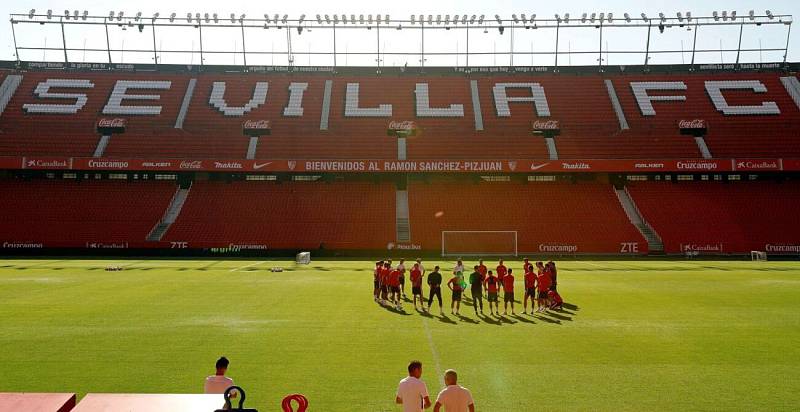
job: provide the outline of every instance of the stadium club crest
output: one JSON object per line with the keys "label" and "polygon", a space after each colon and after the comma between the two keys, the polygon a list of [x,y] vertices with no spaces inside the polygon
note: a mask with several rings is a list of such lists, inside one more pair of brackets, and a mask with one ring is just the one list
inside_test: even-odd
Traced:
{"label": "stadium club crest", "polygon": [[296,161],[289,161],[288,160],[287,165],[289,169],[289,170],[293,171],[295,169],[296,165]]}
{"label": "stadium club crest", "polygon": [[417,136],[417,126],[416,122],[408,120],[403,121],[391,121],[388,126],[387,131],[387,136],[402,137]]}
{"label": "stadium club crest", "polygon": [[508,164],[509,168],[511,171],[515,171],[516,170],[517,162],[515,161],[509,161]]}

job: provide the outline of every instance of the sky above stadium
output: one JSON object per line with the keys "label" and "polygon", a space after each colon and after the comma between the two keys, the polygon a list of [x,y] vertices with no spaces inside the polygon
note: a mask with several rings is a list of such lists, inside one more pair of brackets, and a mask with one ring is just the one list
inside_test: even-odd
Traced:
{"label": "sky above stadium", "polygon": [[[601,3],[586,1],[539,2],[507,1],[422,1],[382,2],[349,0],[284,2],[278,6],[272,3],[235,0],[223,2],[201,0],[164,2],[149,0],[130,2],[113,0],[97,1],[57,1],[36,0],[0,2],[0,12],[7,16],[13,13],[27,14],[32,7],[40,15],[52,8],[54,15],[62,15],[65,10],[88,10],[90,15],[107,16],[111,10],[133,16],[140,11],[146,18],[158,11],[164,18],[174,11],[184,23],[187,13],[218,13],[221,20],[229,21],[230,14],[246,14],[248,18],[288,14],[292,19],[306,13],[308,20],[314,20],[316,14],[388,14],[394,19],[408,19],[411,14],[487,15],[487,22],[496,14],[509,19],[513,13],[536,13],[539,18],[553,18],[554,14],[570,13],[573,20],[585,12],[612,12],[619,21],[625,12],[637,17],[643,12],[652,18],[662,12],[669,17],[689,11],[695,16],[710,16],[713,10],[736,10],[741,17],[753,9],[761,16],[767,8],[775,14],[800,15],[800,2],[790,0],[762,1],[696,1],[678,0],[649,2],[610,0]],[[198,64],[200,60],[197,30],[189,28],[156,28],[156,54],[144,51],[153,49],[153,34],[149,27],[142,31],[112,26],[108,41],[112,49],[130,50],[113,52],[111,58],[114,63],[151,63],[156,59],[165,64]],[[601,57],[606,65],[643,64],[644,53],[614,54],[580,53],[599,49],[600,43],[605,51],[644,51],[647,40],[647,29],[605,29],[601,43],[598,30],[590,28],[560,31],[559,52],[570,52],[559,57],[559,65],[594,65]],[[384,30],[379,41],[375,30],[337,30],[337,52],[364,53],[338,57],[337,65],[376,65],[378,47],[382,52],[380,64],[387,66],[419,65],[420,30]],[[769,51],[764,49],[785,47],[788,25],[745,26],[741,47],[757,50],[740,54],[741,62],[770,62],[783,60],[783,51]],[[247,29],[245,37],[249,65],[262,64],[286,65],[288,61],[286,30],[256,28]],[[552,65],[554,56],[543,53],[554,51],[555,30],[524,30],[516,28],[513,65]],[[677,53],[652,53],[650,64],[671,64],[690,63],[694,31],[674,26],[663,33],[653,30],[650,44],[651,50],[673,50]],[[425,65],[465,65],[466,38],[464,30],[426,30],[425,49],[428,53],[455,53],[451,55],[427,56]],[[65,32],[72,62],[108,62],[108,53],[90,51],[107,47],[103,26],[68,26]],[[241,29],[209,27],[203,33],[204,51],[226,51],[230,53],[205,53],[205,64],[243,64]],[[291,34],[295,65],[332,65],[332,57],[311,53],[332,51],[331,31],[317,29]],[[511,35],[477,29],[470,30],[470,53],[486,52],[486,55],[472,55],[469,64],[475,66],[512,65],[509,55],[493,56],[489,52],[511,51]],[[17,45],[31,47],[62,47],[62,37],[59,25],[16,24]],[[696,48],[704,50],[737,48],[739,26],[700,28]],[[0,60],[16,60],[9,19],[4,19],[1,27]],[[20,51],[20,59],[30,61],[64,61],[63,51]],[[697,54],[696,63],[734,63],[736,52],[708,52]],[[788,61],[800,61],[800,29],[794,29],[790,37]],[[190,53],[170,53],[175,50],[186,50]],[[393,51],[406,54],[391,55]]]}

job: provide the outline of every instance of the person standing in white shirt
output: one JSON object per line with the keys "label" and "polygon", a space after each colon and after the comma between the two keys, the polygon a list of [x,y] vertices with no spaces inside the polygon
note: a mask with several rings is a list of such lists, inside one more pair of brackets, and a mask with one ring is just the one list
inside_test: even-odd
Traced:
{"label": "person standing in white shirt", "polygon": [[434,407],[434,412],[439,412],[443,406],[445,412],[474,412],[475,410],[473,398],[469,390],[457,384],[458,377],[455,370],[450,369],[445,372],[444,380],[447,387],[440,392]]}
{"label": "person standing in white shirt", "polygon": [[[216,367],[216,371],[215,375],[209,376],[205,379],[204,390],[204,394],[224,394],[229,387],[234,386],[234,381],[230,378],[225,376],[225,374],[229,365],[229,360],[223,356],[217,360],[215,367]],[[236,392],[232,391],[231,397],[236,397]]]}
{"label": "person standing in white shirt", "polygon": [[398,386],[396,397],[396,403],[403,405],[403,412],[421,412],[431,406],[431,403],[426,385],[420,378],[422,374],[422,363],[418,361],[412,361],[408,366],[408,370],[409,376],[401,380]]}

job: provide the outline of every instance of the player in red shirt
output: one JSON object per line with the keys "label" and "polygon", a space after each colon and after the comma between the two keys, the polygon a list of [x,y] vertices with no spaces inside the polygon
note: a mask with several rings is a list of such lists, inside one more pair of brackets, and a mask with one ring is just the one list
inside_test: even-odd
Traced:
{"label": "player in red shirt", "polygon": [[390,302],[393,303],[398,310],[402,309],[400,302],[401,293],[400,290],[400,279],[402,275],[401,271],[397,269],[393,269],[389,274],[389,279],[388,281],[390,289],[390,293],[391,297]]}
{"label": "player in red shirt", "polygon": [[374,270],[373,279],[374,286],[373,293],[374,301],[377,302],[380,297],[380,276],[382,271],[383,265],[383,261],[378,261]]}
{"label": "player in red shirt", "polygon": [[507,268],[504,264],[504,263],[503,259],[500,259],[496,268],[496,277],[498,278],[498,282],[502,285],[503,279],[507,273]]}
{"label": "player in red shirt", "polygon": [[422,283],[423,279],[422,274],[419,263],[415,263],[412,268],[410,272],[410,278],[412,286],[412,293],[415,309],[417,309],[417,298],[419,297],[421,308],[424,312],[425,308],[424,301],[422,294]]}
{"label": "player in red shirt", "polygon": [[[496,314],[499,315],[498,290],[500,283],[497,277],[494,276],[492,271],[488,271],[488,275],[485,281],[484,280],[484,285],[487,291],[487,299],[491,314],[494,315]],[[492,308],[492,303],[494,303],[494,311]]]}
{"label": "player in red shirt", "polygon": [[545,268],[541,265],[541,261],[536,265],[542,268],[539,272],[537,279],[538,293],[538,312],[544,312],[548,309],[549,305],[548,298],[548,292],[552,283],[550,276],[550,271]]}
{"label": "player in red shirt", "polygon": [[480,259],[478,264],[478,268],[477,270],[479,274],[480,272],[481,278],[481,282],[485,281],[487,275],[487,271],[488,269],[485,265],[483,259]]}
{"label": "player in red shirt", "polygon": [[461,279],[457,276],[455,276],[449,280],[447,284],[448,288],[452,291],[451,314],[455,314],[458,315],[460,310],[460,303],[462,295],[463,289],[462,290]]}
{"label": "player in red shirt", "polygon": [[381,299],[384,303],[388,300],[389,286],[388,281],[389,283],[389,273],[391,272],[390,263],[384,261],[384,264],[380,274],[381,294]]}
{"label": "player in red shirt", "polygon": [[504,315],[507,315],[508,304],[510,301],[511,305],[512,315],[515,315],[514,308],[514,277],[512,273],[512,269],[508,269],[508,273],[506,275],[503,279],[504,299]]}
{"label": "player in red shirt", "polygon": [[527,308],[529,297],[531,302],[531,316],[534,312],[535,300],[537,296],[536,291],[536,286],[537,276],[533,271],[529,271],[524,274],[525,293],[524,300],[524,307],[523,314],[527,314]]}
{"label": "player in red shirt", "polygon": [[534,269],[533,264],[530,263],[528,258],[524,258],[523,261],[523,270],[526,274],[534,271]]}

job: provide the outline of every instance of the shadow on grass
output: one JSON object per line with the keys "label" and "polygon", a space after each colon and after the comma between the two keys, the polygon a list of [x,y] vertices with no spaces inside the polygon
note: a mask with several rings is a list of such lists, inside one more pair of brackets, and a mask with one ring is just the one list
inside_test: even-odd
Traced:
{"label": "shadow on grass", "polygon": [[442,314],[439,318],[440,322],[456,325],[458,323],[456,322],[451,319],[446,315]]}
{"label": "shadow on grass", "polygon": [[455,316],[457,316],[461,322],[468,323],[476,324],[480,323],[479,321],[469,317],[459,314]]}
{"label": "shadow on grass", "polygon": [[519,322],[526,323],[535,324],[536,322],[532,320],[520,315],[512,315],[513,318],[518,320]]}
{"label": "shadow on grass", "polygon": [[580,309],[577,305],[570,303],[565,303],[567,302],[563,303],[563,308],[575,311],[581,310]]}
{"label": "shadow on grass", "polygon": [[499,315],[498,320],[500,321],[498,322],[509,324],[516,324],[517,322],[512,320],[506,315]]}
{"label": "shadow on grass", "polygon": [[556,324],[561,324],[561,321],[557,319],[553,319],[542,315],[538,314],[534,316],[534,318],[542,321],[547,323]]}
{"label": "shadow on grass", "polygon": [[544,314],[556,319],[567,321],[572,321],[572,318],[568,316],[565,316],[556,312],[550,311],[544,313]]}
{"label": "shadow on grass", "polygon": [[407,312],[404,310],[400,309],[400,310],[393,306],[389,305],[385,305],[381,304],[380,306],[384,308],[386,310],[393,313],[400,315],[407,316],[411,316],[412,314]]}
{"label": "shadow on grass", "polygon": [[500,320],[496,319],[491,316],[487,315],[480,315],[479,318],[484,322],[488,324],[500,326],[502,323]]}

